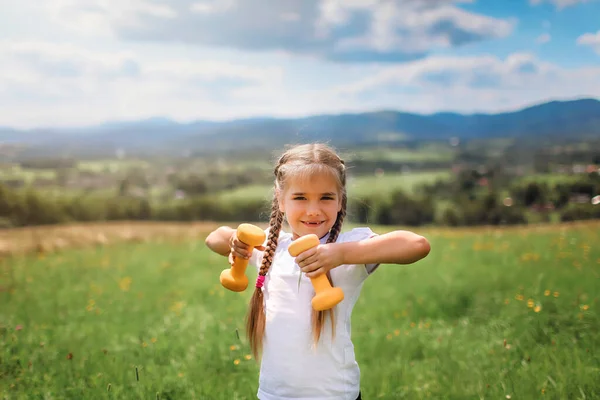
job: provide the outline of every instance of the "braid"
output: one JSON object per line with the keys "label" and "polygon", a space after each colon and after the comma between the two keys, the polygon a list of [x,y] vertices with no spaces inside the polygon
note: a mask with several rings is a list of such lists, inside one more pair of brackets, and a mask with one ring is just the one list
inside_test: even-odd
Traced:
{"label": "braid", "polygon": [[347,197],[344,193],[342,199],[342,205],[341,209],[338,213],[336,221],[332,227],[330,231],[330,235],[326,243],[334,243],[337,239],[341,230],[344,219],[346,215]]}
{"label": "braid", "polygon": [[[326,314],[329,314],[332,324],[332,336],[335,336],[334,309],[332,309],[321,311],[312,310],[312,315],[313,337],[315,344],[319,341],[322,330],[325,324],[325,320]],[[327,243],[335,243],[341,231],[342,226],[346,213],[347,197],[345,192],[342,197],[342,205],[341,209],[338,213],[336,220],[330,231],[330,234],[327,240]],[[327,277],[331,285],[333,284],[330,274],[327,272]]]}
{"label": "braid", "polygon": [[260,269],[259,275],[265,276],[267,273],[271,265],[273,260],[273,256],[276,249],[278,243],[278,239],[282,224],[283,220],[283,214],[279,211],[278,204],[276,199],[274,199],[273,202],[270,220],[270,229],[267,244]]}
{"label": "braid", "polygon": [[260,278],[264,278],[270,269],[275,251],[277,247],[279,235],[281,228],[284,215],[280,212],[276,195],[274,195],[271,212],[270,221],[270,228],[267,242],[259,272],[259,278],[253,294],[249,304],[249,308],[246,323],[246,332],[253,355],[258,360],[261,351],[265,329],[265,313],[263,303],[262,281]]}

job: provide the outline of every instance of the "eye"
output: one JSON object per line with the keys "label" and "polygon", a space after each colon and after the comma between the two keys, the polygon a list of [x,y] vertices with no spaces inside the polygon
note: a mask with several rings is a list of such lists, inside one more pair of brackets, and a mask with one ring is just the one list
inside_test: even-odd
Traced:
{"label": "eye", "polygon": [[330,196],[323,196],[322,199],[325,200],[334,200],[334,198]]}
{"label": "eye", "polygon": [[294,195],[293,200],[305,200],[305,197],[303,196],[295,196]]}

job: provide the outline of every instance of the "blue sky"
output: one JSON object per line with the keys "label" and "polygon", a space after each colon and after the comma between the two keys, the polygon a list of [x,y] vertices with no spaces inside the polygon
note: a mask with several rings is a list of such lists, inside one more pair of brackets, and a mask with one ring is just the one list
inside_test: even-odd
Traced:
{"label": "blue sky", "polygon": [[600,0],[277,0],[129,0],[8,0],[0,17],[0,125],[22,128],[49,126],[85,126],[110,121],[165,117],[184,122],[204,119],[219,120],[256,116],[287,117],[391,109],[422,113],[453,111],[462,113],[507,111],[554,99],[600,98]]}

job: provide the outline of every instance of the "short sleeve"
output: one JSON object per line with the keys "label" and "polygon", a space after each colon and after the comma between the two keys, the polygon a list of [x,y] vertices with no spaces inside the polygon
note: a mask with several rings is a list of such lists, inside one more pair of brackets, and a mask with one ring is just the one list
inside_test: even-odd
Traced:
{"label": "short sleeve", "polygon": [[[339,238],[337,242],[352,242],[359,241],[367,239],[378,236],[378,234],[374,232],[368,227],[357,227],[348,232],[342,233]],[[368,274],[372,273],[377,269],[380,264],[378,262],[374,264],[365,264],[365,267]]]}

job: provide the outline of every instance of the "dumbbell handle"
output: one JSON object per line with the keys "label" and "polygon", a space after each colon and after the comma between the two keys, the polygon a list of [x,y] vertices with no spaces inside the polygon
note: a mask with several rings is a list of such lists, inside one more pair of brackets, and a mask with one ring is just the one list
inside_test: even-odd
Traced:
{"label": "dumbbell handle", "polygon": [[[314,309],[320,311],[332,308],[334,306],[343,300],[344,294],[341,288],[331,286],[326,274],[322,274],[314,278],[310,278],[316,293],[315,297],[312,300],[312,305]],[[314,234],[310,234],[297,239],[289,246],[288,251],[294,258],[301,253],[320,244],[318,237]]]}

